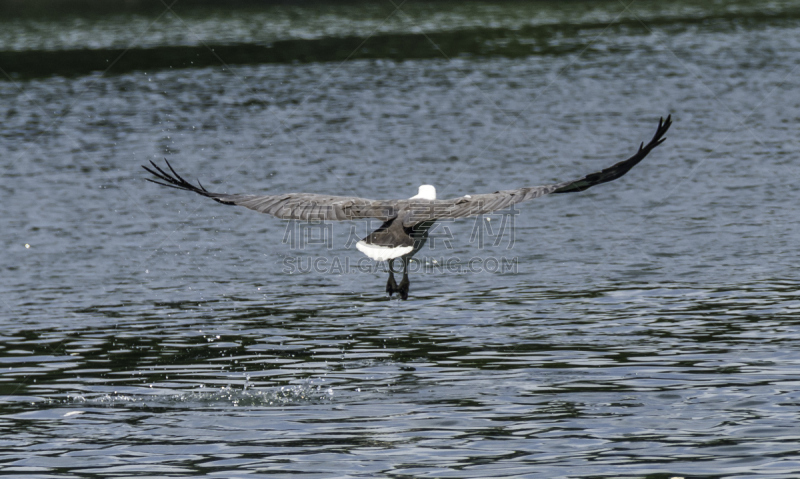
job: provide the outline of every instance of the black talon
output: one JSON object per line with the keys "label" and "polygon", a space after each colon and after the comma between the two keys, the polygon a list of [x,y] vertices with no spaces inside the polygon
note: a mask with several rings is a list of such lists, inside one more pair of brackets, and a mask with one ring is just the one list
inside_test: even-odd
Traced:
{"label": "black talon", "polygon": [[401,282],[399,286],[398,293],[399,293],[402,300],[406,300],[408,299],[409,289],[410,282],[409,282],[407,277],[405,277]]}
{"label": "black talon", "polygon": [[387,282],[386,291],[389,295],[390,298],[394,293],[399,291],[398,286],[394,277],[393,270],[393,265],[394,259],[390,259],[388,262],[389,270],[389,277]]}
{"label": "black talon", "polygon": [[408,264],[410,260],[404,256],[403,261],[404,269],[403,274],[403,278],[400,283],[398,291],[402,300],[407,300],[409,291],[409,287],[410,283],[408,276]]}

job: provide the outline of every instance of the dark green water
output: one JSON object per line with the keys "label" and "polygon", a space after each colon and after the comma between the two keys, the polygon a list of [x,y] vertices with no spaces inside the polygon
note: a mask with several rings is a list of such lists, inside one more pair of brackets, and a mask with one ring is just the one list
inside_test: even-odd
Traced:
{"label": "dark green water", "polygon": [[[794,4],[734,2],[705,7],[684,3],[387,4],[287,7],[133,11],[90,16],[18,16],[0,21],[0,131],[2,275],[0,285],[0,472],[21,477],[269,477],[794,478],[800,476],[800,345],[797,213],[800,33]],[[434,184],[443,198],[579,177],[629,156],[669,112],[675,122],[665,143],[624,178],[588,191],[523,203],[511,231],[468,219],[441,225],[438,241],[417,254],[409,301],[386,300],[383,271],[352,268],[362,257],[349,242],[368,233],[368,224],[333,224],[322,242],[292,243],[301,226],[147,183],[139,164],[166,157],[182,172],[213,190],[232,192],[321,192],[379,198],[409,198],[423,182]],[[479,273],[442,269],[448,261],[485,266]],[[491,272],[492,261],[515,264],[514,271]]]}

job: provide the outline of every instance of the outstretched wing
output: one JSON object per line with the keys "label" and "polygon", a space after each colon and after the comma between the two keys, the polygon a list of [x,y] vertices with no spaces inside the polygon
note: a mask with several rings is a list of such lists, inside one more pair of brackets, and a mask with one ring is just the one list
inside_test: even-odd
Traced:
{"label": "outstretched wing", "polygon": [[250,209],[275,216],[282,219],[294,219],[310,221],[347,220],[366,218],[375,218],[386,221],[397,216],[392,201],[378,201],[364,198],[301,193],[293,193],[277,195],[226,194],[209,192],[198,182],[198,186],[193,185],[181,177],[165,159],[171,173],[166,172],[151,161],[152,169],[142,164],[142,167],[162,181],[147,178],[147,180],[160,185],[194,192],[223,204],[243,206]]}
{"label": "outstretched wing", "polygon": [[411,211],[403,217],[404,226],[412,226],[420,222],[446,218],[459,218],[480,215],[507,208],[512,205],[554,193],[567,193],[583,191],[593,186],[615,180],[625,174],[648,155],[650,151],[666,140],[663,136],[671,125],[671,115],[665,120],[661,118],[655,135],[647,145],[641,144],[639,150],[631,157],[599,172],[593,173],[577,180],[548,185],[500,191],[493,193],[468,196],[445,200],[434,200],[424,203],[418,199],[411,203],[399,202],[397,208],[407,208]]}

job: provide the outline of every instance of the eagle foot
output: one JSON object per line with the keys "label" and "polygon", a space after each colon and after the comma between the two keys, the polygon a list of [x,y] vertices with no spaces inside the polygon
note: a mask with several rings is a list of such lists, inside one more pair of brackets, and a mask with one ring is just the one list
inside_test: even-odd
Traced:
{"label": "eagle foot", "polygon": [[409,287],[410,284],[407,278],[404,278],[401,282],[397,291],[399,293],[402,300],[406,300],[408,299]]}
{"label": "eagle foot", "polygon": [[387,282],[386,288],[386,292],[389,294],[390,298],[394,293],[399,292],[398,286],[395,279],[393,274],[391,273],[390,272],[389,278]]}

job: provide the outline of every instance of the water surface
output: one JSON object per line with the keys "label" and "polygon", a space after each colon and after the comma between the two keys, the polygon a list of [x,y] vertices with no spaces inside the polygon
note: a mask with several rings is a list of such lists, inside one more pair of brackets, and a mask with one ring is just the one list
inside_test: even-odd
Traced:
{"label": "water surface", "polygon": [[[397,58],[272,62],[63,75],[54,73],[0,82],[0,153],[2,157],[0,238],[5,246],[0,283],[0,466],[4,473],[28,477],[182,476],[287,477],[795,478],[800,474],[798,344],[797,205],[798,30],[791,4],[734,3],[702,10],[678,2],[622,6],[611,2],[575,15],[586,25],[625,19],[629,24],[575,29],[570,10],[544,3],[539,17],[510,4],[487,17],[488,6],[440,7],[441,29],[410,13],[387,34],[439,34],[548,24],[564,51]],[[147,183],[139,164],[166,157],[188,178],[198,178],[211,190],[234,192],[310,191],[384,198],[411,197],[422,182],[434,184],[443,198],[578,177],[629,156],[669,112],[675,120],[667,141],[623,179],[583,192],[521,204],[513,229],[499,233],[498,218],[443,223],[439,242],[418,254],[409,302],[386,299],[384,271],[332,267],[357,262],[361,256],[347,241],[367,234],[367,224],[333,224],[323,242],[290,243],[297,225]],[[260,46],[272,37],[292,41],[365,37],[364,28],[316,16],[310,12],[294,31],[331,24],[314,39],[275,28],[268,33],[239,34],[233,17],[196,14],[188,19],[231,34],[225,42]],[[517,267],[505,272],[447,271],[437,265],[477,258],[483,266],[504,259]],[[125,48],[127,40],[81,40],[55,41],[31,49]],[[158,40],[146,47],[203,47],[177,40],[182,24],[156,25]],[[285,269],[315,258],[328,260],[313,272]],[[23,51],[10,33],[3,33],[3,51]],[[97,21],[119,31],[123,22],[112,17]]]}

